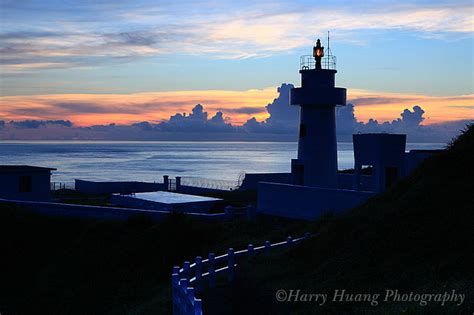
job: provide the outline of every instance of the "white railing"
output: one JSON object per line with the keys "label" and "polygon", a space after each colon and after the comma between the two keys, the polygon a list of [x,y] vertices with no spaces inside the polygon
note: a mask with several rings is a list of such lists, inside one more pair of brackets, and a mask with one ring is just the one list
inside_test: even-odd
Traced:
{"label": "white railing", "polygon": [[188,261],[184,261],[182,269],[178,266],[173,267],[172,276],[172,296],[173,314],[178,315],[202,315],[202,299],[197,298],[196,295],[202,292],[204,281],[208,282],[208,287],[213,288],[216,284],[216,276],[220,274],[226,274],[229,282],[234,280],[235,276],[236,259],[241,257],[253,255],[259,253],[266,253],[273,249],[291,246],[310,237],[308,232],[303,237],[294,239],[290,236],[284,241],[272,244],[270,241],[266,241],[263,246],[255,247],[251,244],[248,244],[247,248],[242,250],[236,251],[230,247],[225,255],[215,256],[214,252],[209,253],[208,258],[203,260],[201,256],[197,256],[192,264]]}
{"label": "white railing", "polygon": [[212,179],[206,178],[186,177],[182,177],[181,181],[181,185],[184,186],[213,189],[220,190],[234,190],[238,188],[238,184],[237,181],[225,180]]}

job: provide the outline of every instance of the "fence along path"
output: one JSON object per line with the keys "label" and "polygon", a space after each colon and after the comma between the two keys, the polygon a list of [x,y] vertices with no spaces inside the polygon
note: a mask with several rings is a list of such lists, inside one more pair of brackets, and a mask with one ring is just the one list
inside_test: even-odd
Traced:
{"label": "fence along path", "polygon": [[204,281],[208,282],[209,287],[215,287],[216,283],[216,276],[220,274],[227,274],[227,278],[229,282],[234,280],[235,276],[236,259],[245,256],[249,256],[254,254],[268,252],[273,249],[292,246],[311,236],[307,233],[302,237],[294,239],[290,236],[284,241],[272,244],[270,241],[266,241],[263,246],[255,247],[251,244],[248,244],[247,248],[235,252],[233,248],[229,248],[226,254],[218,256],[211,252],[206,260],[199,256],[197,256],[192,264],[188,261],[184,262],[182,268],[178,266],[173,267],[172,276],[172,296],[173,314],[178,315],[202,315],[202,299],[197,298],[196,295],[202,292]]}

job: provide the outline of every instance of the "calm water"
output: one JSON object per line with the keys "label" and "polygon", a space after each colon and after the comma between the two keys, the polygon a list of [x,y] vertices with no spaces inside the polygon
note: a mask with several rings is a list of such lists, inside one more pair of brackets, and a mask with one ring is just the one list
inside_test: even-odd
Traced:
{"label": "calm water", "polygon": [[[61,182],[72,182],[76,179],[97,180],[115,180],[162,181],[163,175],[217,179],[236,181],[241,172],[289,172],[292,158],[296,157],[297,143],[211,142],[0,142],[0,164],[25,164],[57,168],[53,175],[52,181]],[[338,149],[339,169],[353,168],[353,160],[352,143],[338,143]],[[407,149],[436,149],[444,147],[444,144],[432,144],[412,143],[407,145]]]}

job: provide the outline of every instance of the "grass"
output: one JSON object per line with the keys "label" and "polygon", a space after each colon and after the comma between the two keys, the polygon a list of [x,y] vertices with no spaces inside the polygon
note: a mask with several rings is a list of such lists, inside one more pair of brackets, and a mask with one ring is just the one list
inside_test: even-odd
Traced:
{"label": "grass", "polygon": [[[321,227],[319,236],[292,250],[270,257],[257,257],[239,267],[239,278],[233,286],[225,286],[213,291],[207,291],[204,297],[204,307],[208,314],[222,312],[238,314],[250,309],[255,314],[388,314],[472,314],[474,309],[474,193],[473,179],[474,175],[474,128],[472,125],[464,134],[451,144],[446,152],[440,153],[427,160],[410,176],[399,182],[393,189],[375,197],[346,215],[330,217]],[[335,289],[343,289],[355,293],[383,293],[387,289],[397,289],[402,292],[429,293],[441,293],[453,290],[466,295],[466,300],[460,307],[452,303],[442,307],[437,303],[430,303],[426,306],[408,302],[380,303],[376,308],[367,303],[328,303],[320,307],[313,303],[282,303],[275,300],[275,292],[279,289],[299,289],[303,292],[333,294]],[[222,295],[216,300],[215,295]]]}
{"label": "grass", "polygon": [[242,220],[223,222],[208,222],[193,220],[181,215],[172,215],[160,222],[152,222],[144,217],[135,217],[125,222],[44,216],[10,204],[0,204],[0,251],[3,257],[0,261],[0,313],[5,314],[117,314],[165,314],[170,312],[170,294],[169,287],[171,267],[198,255],[205,256],[211,251],[222,254],[228,247],[245,248],[248,243],[261,244],[266,240],[279,241],[290,235],[302,235],[309,224],[279,219],[259,219],[253,222]]}

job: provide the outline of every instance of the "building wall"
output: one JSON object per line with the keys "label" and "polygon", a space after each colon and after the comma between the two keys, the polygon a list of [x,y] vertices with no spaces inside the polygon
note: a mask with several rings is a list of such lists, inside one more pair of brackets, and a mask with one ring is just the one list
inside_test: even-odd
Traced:
{"label": "building wall", "polygon": [[[349,190],[353,190],[354,184],[354,174],[338,174],[338,188],[341,189]],[[372,176],[368,175],[361,175],[360,180],[360,190],[363,191],[373,191],[373,183]]]}
{"label": "building wall", "polygon": [[258,184],[260,182],[285,183],[290,184],[292,181],[292,173],[247,173],[240,187],[240,190],[257,190]]}
{"label": "building wall", "polygon": [[75,179],[75,190],[83,193],[94,194],[126,193],[143,192],[150,192],[155,191],[164,190],[163,184],[159,183],[133,182],[98,182],[79,180]]}
{"label": "building wall", "polygon": [[369,192],[322,188],[284,184],[266,183],[260,183],[258,190],[258,203],[257,212],[272,215],[298,219],[316,219],[328,211],[339,213],[357,206],[361,204],[374,194]]}
{"label": "building wall", "polygon": [[[30,172],[0,173],[0,198],[23,200],[46,200],[50,199],[50,175],[49,171],[47,172]],[[20,184],[20,176],[31,176],[32,183],[31,192],[20,192],[19,188]]]}
{"label": "building wall", "polygon": [[445,150],[411,150],[410,152],[406,153],[405,152],[404,167],[404,175],[407,176],[426,159],[433,155],[444,151]]}

